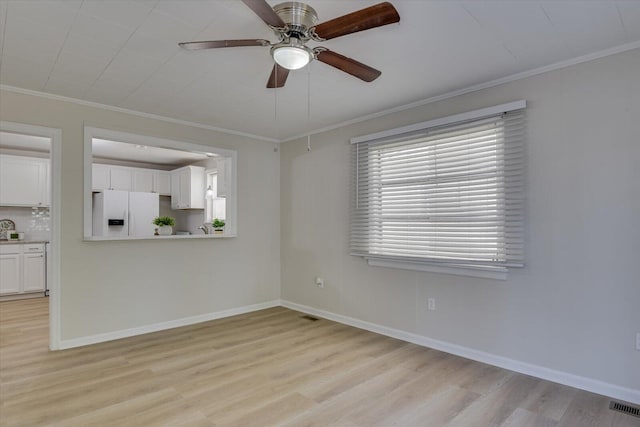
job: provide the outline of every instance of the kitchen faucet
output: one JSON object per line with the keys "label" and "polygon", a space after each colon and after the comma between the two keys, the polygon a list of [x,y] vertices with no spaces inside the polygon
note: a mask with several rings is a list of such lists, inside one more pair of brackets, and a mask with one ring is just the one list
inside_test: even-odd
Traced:
{"label": "kitchen faucet", "polygon": [[209,230],[207,226],[205,225],[207,224],[204,224],[200,226],[197,228],[201,230],[205,233],[203,234],[209,234]]}

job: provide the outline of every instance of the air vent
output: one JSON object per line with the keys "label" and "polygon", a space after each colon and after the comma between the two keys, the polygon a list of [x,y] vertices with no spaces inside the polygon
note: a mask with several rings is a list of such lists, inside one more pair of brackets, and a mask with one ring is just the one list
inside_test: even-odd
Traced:
{"label": "air vent", "polygon": [[313,321],[315,321],[314,322],[319,320],[318,318],[308,315],[305,315],[301,316],[301,318],[306,320]]}
{"label": "air vent", "polygon": [[624,404],[619,402],[611,401],[610,404],[609,409],[627,414],[633,416],[640,418],[640,408],[628,404]]}

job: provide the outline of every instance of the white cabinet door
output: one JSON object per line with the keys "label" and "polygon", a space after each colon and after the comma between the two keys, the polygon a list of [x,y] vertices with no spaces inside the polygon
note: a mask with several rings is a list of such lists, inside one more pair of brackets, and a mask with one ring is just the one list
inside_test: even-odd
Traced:
{"label": "white cabinet door", "polygon": [[158,171],[154,171],[153,176],[153,191],[158,193],[164,196],[171,196],[171,176],[170,172]]}
{"label": "white cabinet door", "polygon": [[128,168],[119,167],[115,167],[111,166],[110,169],[110,189],[124,191],[132,191],[132,170]]}
{"label": "white cabinet door", "polygon": [[170,181],[171,189],[171,209],[181,209],[180,202],[180,171],[178,170],[171,173],[171,183]]}
{"label": "white cabinet door", "polygon": [[19,156],[3,155],[0,158],[0,205],[13,206],[47,206],[46,201],[49,191],[47,187],[48,159],[32,158]]}
{"label": "white cabinet door", "polygon": [[190,173],[189,169],[182,169],[179,174],[180,180],[180,194],[179,198],[180,200],[179,204],[180,208],[191,208],[190,197],[191,186],[190,183]]}
{"label": "white cabinet door", "polygon": [[22,270],[20,265],[22,256],[21,254],[0,254],[0,294],[8,294],[19,293],[21,290],[21,285],[22,279],[21,274]]}
{"label": "white cabinet door", "polygon": [[45,285],[46,281],[45,256],[43,252],[38,253],[25,253],[23,256],[23,283],[22,292],[29,292],[44,291],[46,287]]}
{"label": "white cabinet door", "polygon": [[205,195],[205,171],[204,167],[196,166],[188,166],[183,168],[177,169],[171,172],[171,199],[172,209],[204,209]]}
{"label": "white cabinet door", "polygon": [[153,192],[154,190],[153,186],[154,182],[154,172],[151,170],[137,169],[132,171],[133,185],[133,192]]}
{"label": "white cabinet door", "polygon": [[110,188],[110,168],[108,165],[96,164],[92,164],[92,190],[99,191],[106,190]]}

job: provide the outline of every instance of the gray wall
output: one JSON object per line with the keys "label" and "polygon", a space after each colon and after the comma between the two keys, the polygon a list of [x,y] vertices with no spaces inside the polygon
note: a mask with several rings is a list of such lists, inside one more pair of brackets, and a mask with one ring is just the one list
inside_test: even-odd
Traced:
{"label": "gray wall", "polygon": [[[239,136],[139,117],[61,101],[4,91],[0,95],[0,116],[2,120],[62,129],[62,168],[61,275],[61,339],[66,340],[150,325],[279,299],[280,280],[279,235],[279,154],[274,152],[274,144]],[[83,125],[238,150],[238,237],[229,239],[89,242],[83,242]]]}
{"label": "gray wall", "polygon": [[[640,117],[640,50],[635,50],[329,131],[312,136],[312,151],[308,154],[305,139],[284,143],[281,148],[281,217],[282,299],[523,362],[636,390],[640,389],[640,351],[635,350],[635,334],[640,331],[640,147],[638,124]],[[350,138],[392,128],[521,99],[528,100],[528,163],[526,268],[513,270],[505,281],[371,267],[361,258],[348,255],[349,224]],[[437,311],[427,311],[426,298],[436,297]],[[315,287],[314,276],[325,277],[325,289]]]}

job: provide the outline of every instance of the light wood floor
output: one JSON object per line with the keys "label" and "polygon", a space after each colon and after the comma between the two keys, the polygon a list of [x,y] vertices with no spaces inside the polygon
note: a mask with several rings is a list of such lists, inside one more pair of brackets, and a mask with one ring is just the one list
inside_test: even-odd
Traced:
{"label": "light wood floor", "polygon": [[468,360],[325,320],[312,321],[301,318],[301,314],[284,308],[275,308],[191,326],[76,349],[48,352],[48,300],[43,299],[0,302],[0,426],[8,426],[203,426],[226,425],[249,426],[465,426],[559,426],[640,426],[640,418],[609,411],[607,398]]}

